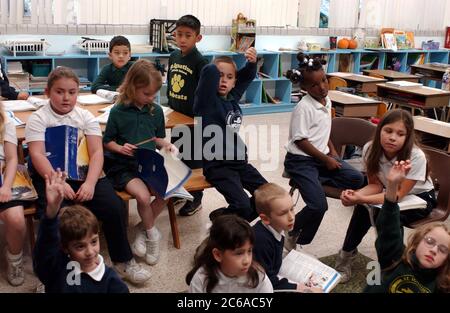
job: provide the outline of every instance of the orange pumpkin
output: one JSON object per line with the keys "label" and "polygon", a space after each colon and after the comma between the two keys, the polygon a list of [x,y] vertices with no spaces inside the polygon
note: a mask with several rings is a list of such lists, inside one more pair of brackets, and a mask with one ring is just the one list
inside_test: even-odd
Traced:
{"label": "orange pumpkin", "polygon": [[348,47],[350,49],[356,49],[358,45],[358,43],[355,39],[351,39],[349,42]]}
{"label": "orange pumpkin", "polygon": [[343,38],[338,41],[338,48],[341,49],[347,49],[349,46],[349,40],[347,38]]}

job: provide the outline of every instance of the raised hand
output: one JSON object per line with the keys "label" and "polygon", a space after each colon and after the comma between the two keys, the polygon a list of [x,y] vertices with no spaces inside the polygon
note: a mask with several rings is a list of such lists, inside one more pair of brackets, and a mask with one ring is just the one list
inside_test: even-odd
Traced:
{"label": "raised hand", "polygon": [[245,58],[246,58],[248,62],[252,63],[256,63],[257,59],[257,53],[255,48],[253,47],[251,47],[247,49],[245,53]]}
{"label": "raised hand", "polygon": [[46,193],[47,204],[46,213],[47,218],[53,218],[57,215],[64,197],[64,189],[66,174],[59,169],[55,172],[52,171],[51,176],[45,175]]}

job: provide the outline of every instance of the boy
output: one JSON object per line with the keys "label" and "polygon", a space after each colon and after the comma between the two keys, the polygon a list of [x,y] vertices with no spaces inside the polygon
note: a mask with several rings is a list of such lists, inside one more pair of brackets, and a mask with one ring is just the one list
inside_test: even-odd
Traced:
{"label": "boy", "polygon": [[278,274],[281,267],[284,241],[284,233],[293,229],[295,218],[294,205],[292,199],[286,191],[281,187],[273,183],[268,183],[258,188],[254,193],[255,199],[256,209],[261,219],[253,227],[255,234],[255,243],[253,249],[255,259],[263,267],[273,286],[274,290],[288,289],[306,292],[306,289],[313,292],[320,292],[320,290],[300,284],[291,283],[285,278],[279,278]]}
{"label": "boy", "polygon": [[102,89],[114,91],[119,87],[133,62],[130,61],[131,57],[131,48],[129,40],[123,36],[116,36],[111,39],[109,47],[109,52],[108,56],[112,63],[103,67],[100,73],[92,84],[91,89],[92,93],[96,93],[98,89]]}
{"label": "boy", "polygon": [[[201,23],[195,16],[189,15],[185,15],[176,21],[176,28],[174,33],[176,42],[179,48],[170,55],[167,79],[167,94],[169,107],[176,111],[184,114],[193,117],[194,94],[197,87],[202,69],[208,62],[197,49],[196,44],[203,38],[200,34]],[[189,129],[190,138],[189,135],[183,145],[176,145],[180,151],[184,163],[192,169],[202,168],[202,160],[194,160],[194,151],[202,148],[200,147],[194,147],[194,127],[187,128],[179,128],[172,131],[171,143],[176,143],[179,139],[183,140],[183,135],[187,135]],[[179,211],[179,215],[184,216],[189,216],[194,214],[201,209],[202,191],[192,193],[194,198],[193,202],[186,202]],[[185,146],[188,143],[189,147]]]}
{"label": "boy", "polygon": [[100,249],[99,238],[99,227],[98,222],[94,215],[84,207],[77,205],[62,208],[59,220],[57,216],[64,198],[64,190],[65,174],[58,170],[57,172],[52,172],[50,178],[46,175],[45,179],[46,187],[47,208],[39,228],[39,232],[34,252],[33,265],[35,273],[44,285],[46,293],[129,293],[128,288],[112,269],[105,265],[103,257],[99,253]]}
{"label": "boy", "polygon": [[8,78],[0,63],[0,97],[6,98],[8,100],[27,100],[29,95],[27,92],[17,92],[14,88],[10,86]]}
{"label": "boy", "polygon": [[[236,65],[230,57],[221,56],[215,59],[213,64],[206,65],[202,71],[198,88],[197,87],[194,108],[194,113],[202,118],[201,124],[204,131],[203,140],[203,170],[206,178],[225,198],[229,205],[228,208],[220,208],[210,213],[211,220],[222,214],[236,214],[248,221],[252,221],[257,215],[253,205],[244,188],[252,194],[258,188],[267,182],[255,168],[248,163],[247,150],[245,145],[238,133],[242,120],[242,112],[238,102],[247,88],[256,76],[256,66],[257,56],[255,48],[249,48],[245,54],[247,61],[246,65],[237,73]],[[212,134],[210,138],[206,137],[208,133]]]}

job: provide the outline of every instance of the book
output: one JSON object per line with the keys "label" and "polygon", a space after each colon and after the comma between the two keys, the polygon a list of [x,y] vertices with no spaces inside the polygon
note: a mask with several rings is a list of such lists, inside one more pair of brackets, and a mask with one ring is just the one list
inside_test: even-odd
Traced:
{"label": "book", "polygon": [[[414,209],[425,209],[427,206],[427,202],[421,198],[415,195],[407,195],[402,198],[402,199],[398,204],[401,212],[403,210]],[[381,208],[383,204],[376,204],[378,205],[373,205],[376,207]]]}
{"label": "book", "polygon": [[79,104],[84,105],[94,105],[103,104],[114,103],[117,99],[119,95],[119,93],[114,91],[110,91],[102,89],[98,89],[100,90],[97,90],[96,94],[91,94],[78,96],[77,100]]}
{"label": "book", "polygon": [[407,37],[405,31],[395,30],[394,33],[393,33],[396,40],[397,48],[400,49],[409,49],[409,44],[407,41]]}
{"label": "book", "polygon": [[31,96],[26,100],[11,100],[3,101],[3,104],[5,111],[19,112],[23,111],[27,111],[36,110],[48,103],[48,99],[44,99],[36,97]]}
{"label": "book", "polygon": [[244,52],[249,48],[254,46],[255,38],[254,36],[243,36],[238,40],[239,44],[237,50],[239,52]]}
{"label": "book", "polygon": [[384,84],[387,86],[394,87],[404,89],[414,89],[423,86],[421,83],[416,83],[408,81],[404,81],[398,80],[400,81],[389,81]]}
{"label": "book", "polygon": [[310,286],[321,288],[325,293],[329,293],[338,283],[341,277],[341,275],[334,269],[315,258],[305,253],[295,250],[291,250],[288,255],[284,258],[279,272],[279,276],[286,278],[290,281],[297,283],[303,283]]}
{"label": "book", "polygon": [[47,128],[45,134],[45,143],[46,155],[54,170],[58,168],[67,173],[68,179],[84,181],[86,178],[88,172],[89,160],[89,156],[86,137],[77,128],[66,125],[59,125],[61,126],[49,127]]}
{"label": "book", "polygon": [[[16,173],[13,181],[12,188],[11,193],[12,191],[12,200],[33,200],[37,199],[37,193],[32,183],[31,177],[29,175],[26,166],[21,164],[18,164]],[[4,185],[3,184],[4,178],[4,174],[6,167],[5,161],[0,161],[1,170],[0,181],[0,186]]]}
{"label": "book", "polygon": [[397,43],[396,38],[395,38],[393,33],[385,33],[381,35],[382,37],[383,47],[390,50],[397,51]]}
{"label": "book", "polygon": [[138,148],[135,154],[138,162],[138,169],[139,177],[151,188],[163,198],[168,199],[172,197],[178,197],[193,201],[193,196],[182,187],[192,174],[192,170],[187,166],[176,156],[166,150],[156,151],[142,148]]}
{"label": "book", "polygon": [[13,121],[15,127],[25,127],[25,123],[16,116],[15,116],[14,112],[10,111],[5,111],[6,115]]}

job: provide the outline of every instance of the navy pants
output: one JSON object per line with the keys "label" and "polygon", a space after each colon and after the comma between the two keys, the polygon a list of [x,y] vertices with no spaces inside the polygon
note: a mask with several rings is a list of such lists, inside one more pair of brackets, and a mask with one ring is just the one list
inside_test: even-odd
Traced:
{"label": "navy pants", "polygon": [[320,225],[328,206],[325,193],[323,189],[322,184],[345,189],[356,189],[361,188],[364,183],[364,178],[361,172],[358,171],[345,162],[341,160],[342,168],[332,171],[328,170],[324,164],[312,157],[287,153],[284,164],[286,171],[299,187],[300,194],[306,205],[301,211],[296,214],[294,229],[296,233],[300,232],[297,243],[302,245],[309,244],[313,239]]}
{"label": "navy pants", "polygon": [[[102,224],[102,227],[107,243],[109,254],[112,261],[121,263],[126,262],[132,259],[132,254],[127,235],[127,231],[125,223],[125,211],[123,202],[116,194],[110,181],[106,178],[100,178],[95,187],[93,199],[89,201],[80,203],[90,210]],[[32,174],[32,181],[39,196],[37,203],[37,214],[40,218],[45,211],[47,204],[45,193],[45,180],[36,172]],[[75,192],[79,189],[83,182],[77,181],[72,181],[68,180],[67,182]],[[60,207],[76,204],[72,201],[65,199]]]}
{"label": "navy pants", "polygon": [[[266,179],[250,164],[246,161],[204,161],[204,174],[208,182],[216,188],[225,198],[229,205],[227,209],[229,213],[235,214],[245,219],[250,222],[258,216],[256,212],[253,197],[254,191],[262,185],[267,183]],[[250,192],[251,196],[250,199],[244,189]]]}

